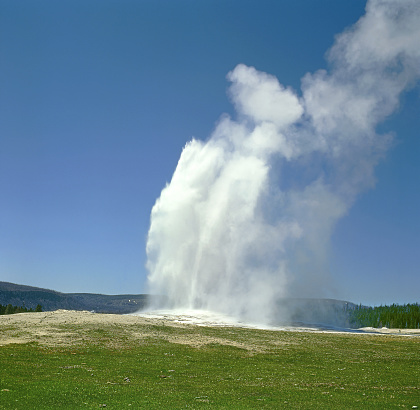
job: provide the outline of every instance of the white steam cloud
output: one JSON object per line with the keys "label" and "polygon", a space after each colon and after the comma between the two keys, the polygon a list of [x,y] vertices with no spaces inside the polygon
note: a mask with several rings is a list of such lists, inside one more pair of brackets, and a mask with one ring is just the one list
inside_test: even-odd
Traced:
{"label": "white steam cloud", "polygon": [[321,70],[303,77],[301,95],[283,85],[273,76],[240,64],[227,77],[231,83],[229,94],[237,112],[236,120],[224,115],[207,142],[193,140],[185,146],[171,181],[163,190],[152,210],[147,249],[150,292],[157,294],[166,294],[172,307],[202,308],[234,315],[250,321],[271,322],[277,299],[286,296],[319,296],[328,281],[328,251],[331,234],[335,224],[348,210],[358,193],[374,185],[373,169],[390,145],[391,136],[376,134],[375,126],[398,108],[399,95],[413,84],[420,74],[420,2],[416,0],[372,0],[367,3],[366,14],[355,25],[337,37],[336,42],[328,54],[331,72]]}

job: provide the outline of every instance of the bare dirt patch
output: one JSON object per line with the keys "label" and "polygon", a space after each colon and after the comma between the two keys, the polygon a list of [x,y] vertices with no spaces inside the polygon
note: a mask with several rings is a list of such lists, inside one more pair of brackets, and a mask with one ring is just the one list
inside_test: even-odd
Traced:
{"label": "bare dirt patch", "polygon": [[[98,314],[85,311],[76,311],[59,310],[50,312],[24,313],[0,316],[0,345],[12,343],[24,343],[37,342],[43,345],[47,345],[74,344],[83,341],[89,331],[93,328],[97,330],[108,328],[109,326],[116,327],[137,326],[140,328],[147,328],[147,326],[159,324],[160,320],[153,320],[144,318],[137,316],[110,314]],[[86,332],[82,331],[86,328]]]}
{"label": "bare dirt patch", "polygon": [[[150,338],[162,338],[172,343],[184,344],[196,347],[212,344],[228,345],[253,351],[262,350],[257,346],[232,340],[201,334],[200,328],[190,323],[182,323],[178,321],[153,317],[146,317],[134,315],[102,314],[93,313],[86,311],[76,311],[58,310],[51,312],[25,313],[10,315],[0,316],[0,346],[14,343],[18,344],[36,342],[43,346],[68,346],[81,344],[86,341],[93,342],[105,338],[109,347],[122,347],[125,341],[137,341],[141,343]],[[177,331],[171,333],[170,328],[185,329],[181,332]]]}
{"label": "bare dirt patch", "polygon": [[[213,336],[204,331],[205,327],[220,326],[222,324],[209,322],[198,324],[190,321],[184,322],[178,317],[161,317],[150,315],[133,315],[101,314],[84,311],[76,311],[58,310],[51,312],[25,313],[0,316],[0,346],[14,343],[18,344],[36,342],[44,346],[60,346],[79,345],[87,341],[94,343],[98,340],[106,340],[110,346],[122,347],[125,341],[133,341],[141,343],[150,338],[162,338],[172,343],[186,344],[195,347],[213,344],[227,345],[255,352],[265,351],[269,344],[278,344],[287,345],[284,339],[270,337],[270,343],[261,339],[254,339],[249,333],[246,340],[240,340],[230,336],[231,332],[227,331],[225,337]],[[420,336],[420,329],[383,329],[366,328],[357,331],[362,334],[375,334],[405,336]],[[277,330],[309,332],[326,332],[320,329],[296,328],[281,328]],[[232,323],[226,323],[225,327],[235,328]]]}

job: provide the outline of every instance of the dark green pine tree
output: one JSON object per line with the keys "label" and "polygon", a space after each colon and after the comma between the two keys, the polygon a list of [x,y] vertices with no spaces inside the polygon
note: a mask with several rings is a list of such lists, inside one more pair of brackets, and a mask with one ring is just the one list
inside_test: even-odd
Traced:
{"label": "dark green pine tree", "polygon": [[6,306],[5,313],[3,314],[7,315],[8,314],[12,314],[14,313],[14,309],[12,305],[13,304],[9,304]]}

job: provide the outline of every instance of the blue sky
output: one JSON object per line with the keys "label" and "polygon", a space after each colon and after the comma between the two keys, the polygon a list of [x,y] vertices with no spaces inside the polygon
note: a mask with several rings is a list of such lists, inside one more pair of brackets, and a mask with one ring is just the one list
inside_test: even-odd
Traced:
{"label": "blue sky", "polygon": [[[300,92],[301,77],[326,66],[325,53],[333,43],[334,36],[353,23],[364,13],[364,1],[309,0],[285,1],[274,0],[188,1],[10,1],[1,0],[0,5],[0,280],[65,291],[119,294],[145,292],[145,245],[152,206],[174,171],[183,147],[193,137],[204,140],[210,135],[222,113],[234,113],[227,94],[226,75],[240,62],[276,76],[281,83]],[[347,216],[340,220],[332,237],[330,269],[336,281],[336,297],[366,304],[418,302],[420,285],[419,265],[420,153],[420,94],[418,86],[403,96],[400,109],[380,126],[380,131],[395,132],[394,145],[376,169],[376,188],[360,195]]]}

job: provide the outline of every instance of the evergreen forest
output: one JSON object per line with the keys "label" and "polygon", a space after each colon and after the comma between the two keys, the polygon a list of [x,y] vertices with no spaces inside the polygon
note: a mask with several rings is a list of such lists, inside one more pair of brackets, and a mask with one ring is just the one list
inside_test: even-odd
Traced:
{"label": "evergreen forest", "polygon": [[368,307],[361,305],[349,311],[349,320],[351,328],[369,327],[382,328],[380,327],[408,329],[420,329],[420,305],[416,303],[414,304],[406,304],[402,305],[394,304],[390,306]]}
{"label": "evergreen forest", "polygon": [[0,315],[5,315],[17,313],[34,312],[42,312],[42,307],[39,303],[35,309],[29,308],[29,309],[24,306],[14,306],[11,304],[5,305],[1,305],[0,303]]}

